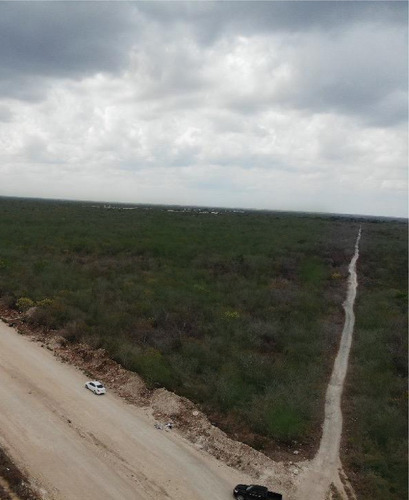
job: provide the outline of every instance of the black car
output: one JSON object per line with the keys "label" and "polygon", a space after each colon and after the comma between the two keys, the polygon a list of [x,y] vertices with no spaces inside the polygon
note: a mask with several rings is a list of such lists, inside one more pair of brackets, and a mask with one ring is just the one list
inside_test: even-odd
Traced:
{"label": "black car", "polygon": [[278,493],[270,492],[267,487],[256,485],[249,485],[239,484],[234,488],[233,492],[233,496],[238,500],[282,500],[282,495]]}

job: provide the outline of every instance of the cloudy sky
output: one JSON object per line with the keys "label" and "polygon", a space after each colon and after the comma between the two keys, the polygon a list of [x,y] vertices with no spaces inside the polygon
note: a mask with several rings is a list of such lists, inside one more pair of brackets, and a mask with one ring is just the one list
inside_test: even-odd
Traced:
{"label": "cloudy sky", "polygon": [[406,2],[383,1],[187,2],[29,2],[0,2],[0,195],[165,204],[197,205],[401,216],[407,216],[407,165],[408,15]]}

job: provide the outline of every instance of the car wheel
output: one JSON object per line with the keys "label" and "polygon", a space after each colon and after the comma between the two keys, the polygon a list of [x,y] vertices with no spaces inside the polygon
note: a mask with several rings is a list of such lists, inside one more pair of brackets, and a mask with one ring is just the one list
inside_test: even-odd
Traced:
{"label": "car wheel", "polygon": [[237,496],[237,500],[244,500],[244,497],[242,495],[238,495],[240,496]]}

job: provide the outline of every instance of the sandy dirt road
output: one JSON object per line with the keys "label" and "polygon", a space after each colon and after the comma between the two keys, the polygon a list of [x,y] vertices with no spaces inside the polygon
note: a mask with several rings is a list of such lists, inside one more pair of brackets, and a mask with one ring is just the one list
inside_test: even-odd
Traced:
{"label": "sandy dirt road", "polygon": [[203,499],[224,500],[231,497],[232,486],[248,478],[194,447],[174,432],[158,431],[143,411],[128,404],[115,395],[96,396],[84,388],[85,376],[78,370],[57,360],[50,352],[20,335],[0,321],[0,446],[5,447],[20,466],[27,471],[33,484],[41,490],[44,499],[118,500]]}

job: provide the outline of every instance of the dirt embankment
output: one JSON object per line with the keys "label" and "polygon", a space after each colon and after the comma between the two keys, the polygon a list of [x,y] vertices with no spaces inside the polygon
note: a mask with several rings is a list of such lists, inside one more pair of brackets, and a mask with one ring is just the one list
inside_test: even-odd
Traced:
{"label": "dirt embankment", "polygon": [[[149,433],[154,431],[151,441],[157,446],[161,439],[160,435],[170,435],[163,430],[154,430],[154,423],[163,424],[169,421],[175,423],[171,434],[180,438],[179,444],[184,447],[189,443],[189,449],[217,459],[223,480],[220,484],[214,479],[214,484],[222,491],[229,490],[235,482],[261,482],[268,485],[273,489],[284,493],[287,499],[295,498],[295,482],[300,470],[295,461],[302,457],[297,453],[293,459],[283,463],[277,463],[261,453],[242,443],[230,439],[223,431],[212,425],[206,416],[190,401],[164,389],[150,391],[136,374],[129,372],[110,359],[102,349],[94,350],[84,344],[74,345],[70,344],[63,338],[47,332],[31,330],[21,317],[12,311],[2,309],[1,314],[8,324],[37,343],[28,342],[39,348],[38,344],[48,351],[69,367],[77,366],[90,378],[99,378],[106,384],[111,395],[114,391],[134,407],[139,408],[150,422]],[[70,414],[73,410],[72,405],[79,405],[77,393],[67,409],[68,415],[60,408],[63,403],[49,400],[42,387],[36,386],[37,382],[27,380],[27,376],[18,377],[14,365],[4,370],[12,377],[22,378],[20,386],[31,385],[27,389],[29,394],[38,394],[40,401],[50,408],[52,414],[49,418],[59,415],[59,421],[64,420],[72,430],[74,419],[84,417],[82,408],[78,408],[80,416],[71,418]],[[32,477],[30,466],[22,460],[18,463],[27,469],[28,475]],[[78,433],[83,437],[91,433],[80,429],[86,428],[79,426]],[[42,485],[42,479],[35,475],[35,485]],[[197,471],[192,469],[192,474],[186,473],[191,482]],[[205,472],[197,478],[201,482],[210,472]],[[196,492],[190,494],[190,498],[203,498]],[[182,456],[178,458],[186,467],[190,467]],[[178,499],[183,497],[175,493],[168,497]],[[155,498],[168,498],[167,494],[163,493]],[[212,498],[225,498],[224,494],[217,494]],[[28,351],[27,339],[23,339],[26,343],[23,350]],[[4,358],[2,365],[8,367],[8,361]],[[12,439],[5,444],[10,448],[13,443]],[[146,475],[155,475],[154,471],[147,471]],[[14,457],[19,450],[10,450]],[[109,447],[105,442],[99,448]],[[172,491],[167,485],[163,491]],[[57,365],[53,365],[52,370],[56,372]],[[66,498],[56,494],[55,498]],[[146,498],[150,498],[150,493],[146,493]],[[125,424],[119,420],[119,426]],[[13,357],[18,352],[16,348]],[[73,381],[78,386],[79,381]],[[123,467],[120,463],[115,466]],[[215,467],[210,463],[209,468]],[[102,428],[101,433],[107,430]],[[130,451],[125,449],[124,454]],[[41,429],[34,431],[40,433]],[[18,434],[16,430],[15,439]]]}

